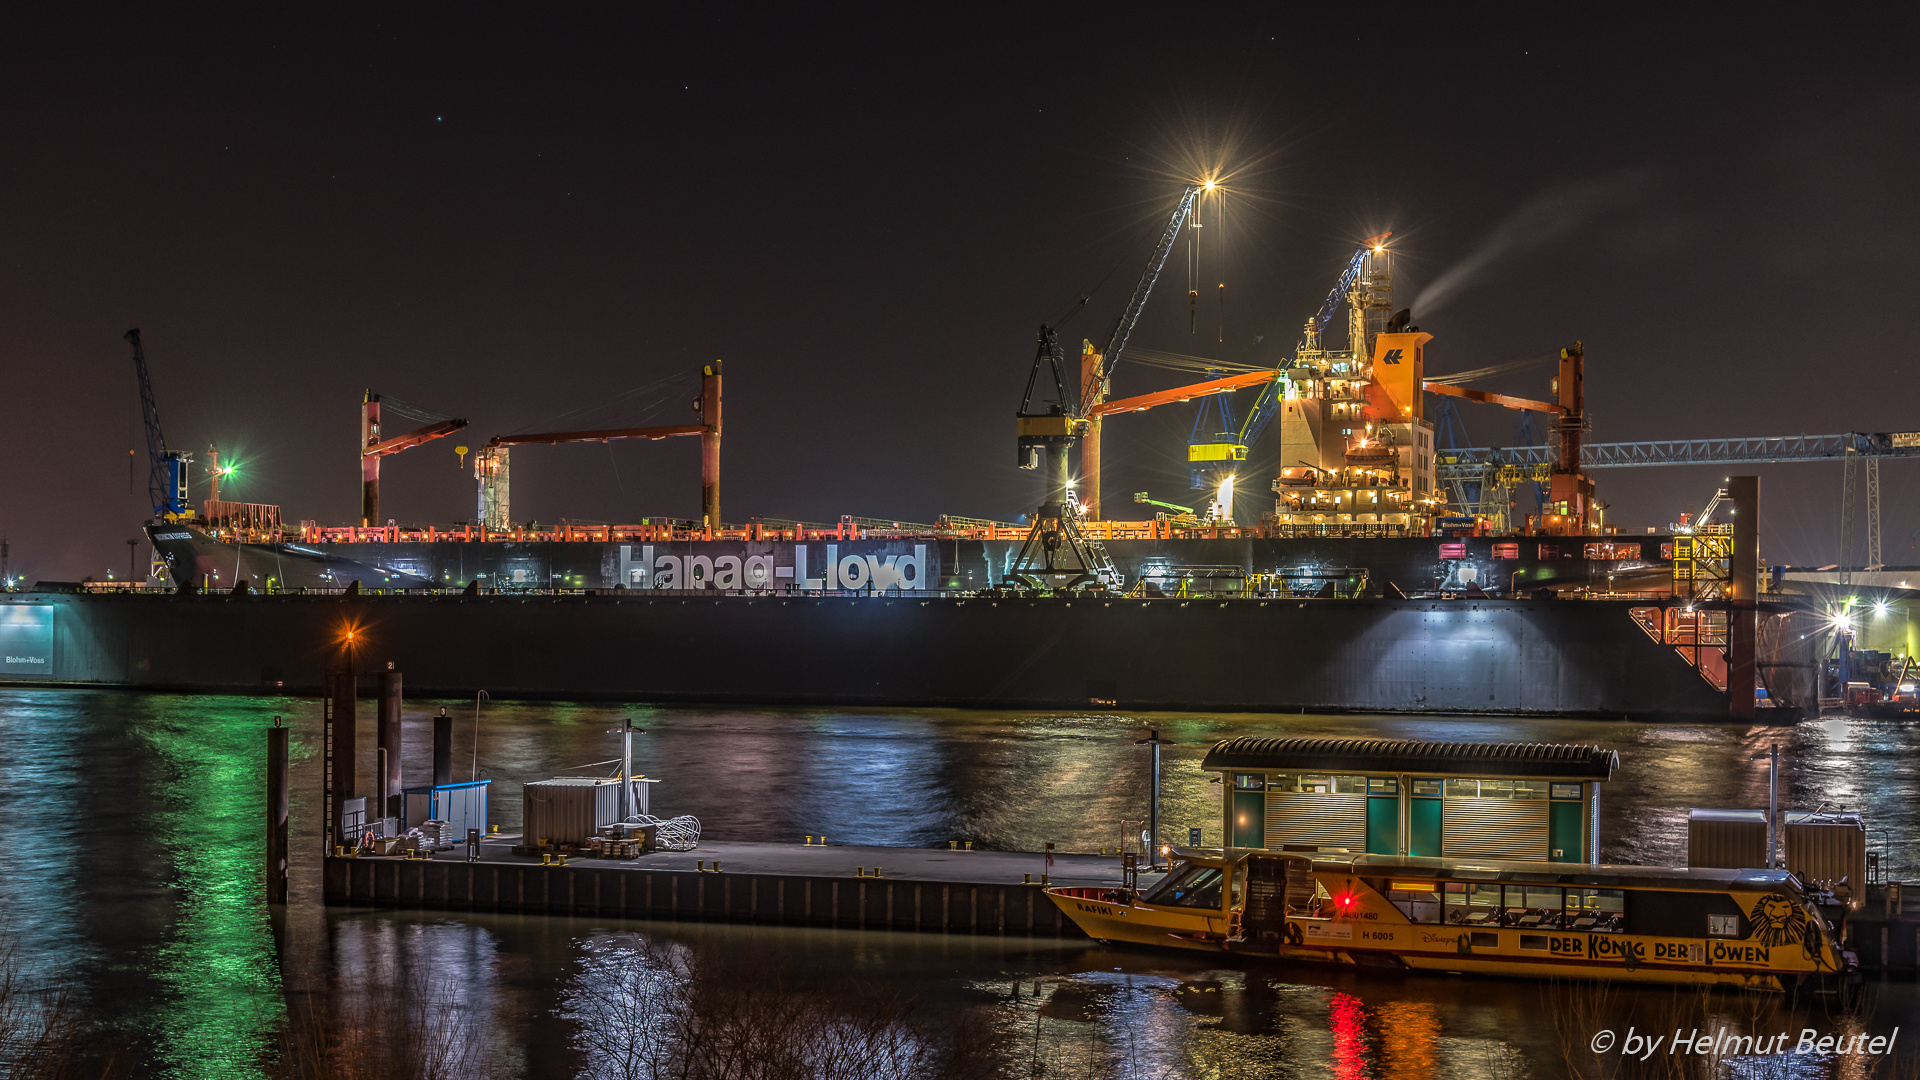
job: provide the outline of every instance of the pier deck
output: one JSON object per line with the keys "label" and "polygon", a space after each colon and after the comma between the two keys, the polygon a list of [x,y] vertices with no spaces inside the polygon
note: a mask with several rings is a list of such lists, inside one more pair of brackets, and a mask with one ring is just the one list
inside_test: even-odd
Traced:
{"label": "pier deck", "polygon": [[[324,897],[328,904],[706,921],[744,922],[967,934],[1083,936],[1040,892],[1045,855],[1037,853],[703,841],[694,853],[658,852],[630,860],[571,857],[561,866],[510,851],[518,836],[489,837],[477,861],[466,861],[461,847],[430,860],[389,857],[327,857],[324,861]],[[1049,884],[1079,886],[1120,885],[1120,860],[1115,856],[1056,853]]]}

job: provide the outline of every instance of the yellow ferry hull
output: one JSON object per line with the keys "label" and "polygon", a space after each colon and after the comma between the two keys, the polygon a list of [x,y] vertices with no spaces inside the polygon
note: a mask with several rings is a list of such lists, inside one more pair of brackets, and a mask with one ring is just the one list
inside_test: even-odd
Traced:
{"label": "yellow ferry hull", "polygon": [[1081,888],[1051,888],[1044,891],[1050,900],[1089,937],[1102,942],[1116,942],[1217,953],[1223,952],[1229,924],[1226,914],[1218,910],[1166,908],[1121,901],[1116,890]]}
{"label": "yellow ferry hull", "polygon": [[1713,943],[1616,934],[1561,933],[1543,934],[1505,928],[1477,933],[1454,927],[1290,917],[1284,939],[1257,943],[1238,938],[1236,922],[1227,911],[1146,905],[1124,891],[1108,889],[1051,888],[1045,895],[1093,940],[1293,962],[1338,964],[1372,969],[1544,979],[1577,979],[1781,990],[1804,979],[1818,980],[1823,974],[1793,956],[1735,942]]}

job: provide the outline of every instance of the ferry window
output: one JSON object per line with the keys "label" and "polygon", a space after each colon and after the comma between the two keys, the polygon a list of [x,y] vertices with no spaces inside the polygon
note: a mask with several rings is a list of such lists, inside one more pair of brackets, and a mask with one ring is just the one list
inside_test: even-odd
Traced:
{"label": "ferry window", "polygon": [[1254,774],[1238,773],[1233,776],[1234,787],[1238,790],[1258,791],[1265,787],[1265,777],[1261,774]]}
{"label": "ferry window", "polygon": [[1557,800],[1578,800],[1582,798],[1582,785],[1577,783],[1552,783],[1551,788],[1551,798]]}
{"label": "ferry window", "polygon": [[1739,917],[1735,915],[1708,915],[1709,930],[1709,936],[1720,937],[1739,937]]}
{"label": "ferry window", "polygon": [[1332,784],[1332,778],[1327,776],[1300,775],[1297,790],[1303,793],[1325,794],[1330,792]]}
{"label": "ferry window", "polygon": [[1567,929],[1595,933],[1617,933],[1624,931],[1624,891],[1580,887],[1567,889]]}
{"label": "ferry window", "polygon": [[1530,929],[1537,928],[1560,928],[1562,921],[1562,890],[1558,887],[1534,885],[1519,886],[1509,885],[1506,889],[1508,924]]}
{"label": "ferry window", "polygon": [[1446,918],[1448,922],[1469,925],[1499,925],[1501,906],[1501,886],[1496,883],[1477,883],[1449,882],[1447,886],[1446,903]]}
{"label": "ferry window", "polygon": [[1516,799],[1534,799],[1543,800],[1548,797],[1548,782],[1534,781],[1512,781],[1512,797]]}
{"label": "ferry window", "polygon": [[1368,790],[1370,794],[1379,795],[1394,795],[1398,793],[1397,777],[1370,777],[1368,781]]}
{"label": "ferry window", "polygon": [[1332,778],[1333,785],[1332,790],[1337,793],[1348,794],[1365,794],[1367,789],[1366,778],[1361,776],[1337,776]]}
{"label": "ferry window", "polygon": [[1483,798],[1512,798],[1514,794],[1514,781],[1508,780],[1480,780],[1479,785],[1479,796]]}
{"label": "ferry window", "polygon": [[1296,777],[1290,774],[1268,774],[1266,781],[1266,790],[1273,792],[1293,792],[1297,790]]}
{"label": "ferry window", "polygon": [[1410,882],[1391,882],[1387,895],[1390,901],[1406,915],[1410,921],[1417,923],[1440,923],[1442,916],[1442,896],[1436,883]]}
{"label": "ferry window", "polygon": [[1443,782],[1438,779],[1413,779],[1411,783],[1413,796],[1441,796],[1443,792]]}
{"label": "ferry window", "polygon": [[1164,879],[1142,898],[1147,903],[1169,906],[1216,908],[1221,907],[1223,876],[1222,868],[1195,864],[1189,864]]}
{"label": "ferry window", "polygon": [[1456,797],[1473,797],[1479,794],[1479,781],[1468,779],[1450,779],[1445,780],[1445,795]]}

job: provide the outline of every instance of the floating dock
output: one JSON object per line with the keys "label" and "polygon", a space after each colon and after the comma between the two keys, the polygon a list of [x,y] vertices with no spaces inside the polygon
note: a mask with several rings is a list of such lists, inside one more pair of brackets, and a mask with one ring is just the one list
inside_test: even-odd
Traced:
{"label": "floating dock", "polygon": [[632,860],[573,857],[554,865],[510,852],[518,837],[489,837],[476,861],[445,851],[432,860],[395,857],[327,857],[324,861],[324,899],[335,905],[767,924],[975,935],[1085,937],[1042,893],[1043,885],[1120,886],[1120,857],[1057,853],[1048,877],[1043,854],[916,848],[705,842],[694,853],[657,852]]}

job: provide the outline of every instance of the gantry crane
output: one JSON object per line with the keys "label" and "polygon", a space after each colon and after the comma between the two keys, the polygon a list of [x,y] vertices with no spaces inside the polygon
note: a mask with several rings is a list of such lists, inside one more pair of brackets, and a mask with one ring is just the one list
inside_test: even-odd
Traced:
{"label": "gantry crane", "polygon": [[508,448],[517,445],[550,445],[579,442],[606,442],[628,439],[658,440],[677,436],[700,435],[703,527],[710,534],[720,528],[720,451],[722,431],[722,388],[721,361],[716,360],[702,368],[700,395],[692,403],[700,422],[688,425],[507,435],[495,437],[475,454],[475,475],[479,482],[479,517],[485,529],[503,530],[511,526]]}
{"label": "gantry crane", "polygon": [[161,428],[157,405],[144,355],[139,328],[126,331],[124,339],[131,344],[139,391],[149,459],[149,492],[154,518],[158,521],[179,521],[193,517],[188,505],[191,454],[183,451],[169,451]]}

